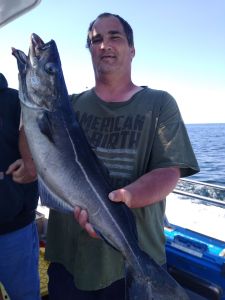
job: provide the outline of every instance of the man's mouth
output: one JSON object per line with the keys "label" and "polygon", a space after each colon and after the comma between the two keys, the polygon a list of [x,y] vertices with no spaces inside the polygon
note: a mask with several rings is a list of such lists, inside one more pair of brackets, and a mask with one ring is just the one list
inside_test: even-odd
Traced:
{"label": "man's mouth", "polygon": [[112,55],[104,55],[102,56],[101,57],[102,60],[107,59],[113,59],[116,57]]}

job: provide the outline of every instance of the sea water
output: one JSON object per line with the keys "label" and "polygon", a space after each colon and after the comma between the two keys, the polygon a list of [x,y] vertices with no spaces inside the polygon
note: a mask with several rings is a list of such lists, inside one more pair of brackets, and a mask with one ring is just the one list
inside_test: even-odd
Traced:
{"label": "sea water", "polygon": [[[225,123],[221,124],[190,124],[186,125],[189,136],[197,159],[200,167],[200,172],[192,176],[188,177],[188,179],[220,186],[224,188],[224,191],[218,194],[217,198],[225,202]],[[201,233],[223,241],[225,241],[225,206],[217,205],[187,197],[182,196],[171,193],[167,198],[166,214],[169,222]],[[199,189],[199,185],[197,183],[193,186],[183,188],[188,192],[191,187],[193,193],[200,189],[201,196],[215,197],[212,188]]]}
{"label": "sea water", "polygon": [[220,185],[225,185],[225,123],[220,124],[190,124],[186,125],[187,130],[195,153],[197,159],[200,167],[200,172],[197,174],[190,177],[192,179],[215,184]]}

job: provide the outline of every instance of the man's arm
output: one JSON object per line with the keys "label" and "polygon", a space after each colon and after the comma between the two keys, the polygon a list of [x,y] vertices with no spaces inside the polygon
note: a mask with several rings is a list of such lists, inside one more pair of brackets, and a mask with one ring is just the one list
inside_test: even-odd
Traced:
{"label": "man's arm", "polygon": [[116,202],[124,202],[128,207],[133,208],[138,208],[147,206],[155,203],[160,201],[166,197],[175,187],[180,177],[180,169],[177,167],[170,167],[164,168],[156,169],[152,171],[145,174],[132,183],[123,188],[113,191],[109,195],[109,200]]}
{"label": "man's arm", "polygon": [[11,174],[14,181],[18,183],[23,183],[23,184],[32,182],[36,180],[37,178],[36,169],[29,148],[25,134],[23,126],[20,128],[19,139],[19,148],[21,156],[22,159],[19,159],[15,161],[15,162],[11,164],[6,172],[7,175]]}
{"label": "man's arm", "polygon": [[[132,183],[122,188],[112,191],[109,195],[109,200],[116,202],[124,202],[127,206],[131,208],[135,208],[147,206],[161,201],[166,198],[169,193],[173,191],[180,177],[180,169],[177,167],[170,167],[164,168],[156,169],[152,171],[145,174]],[[95,238],[98,237],[96,233],[91,225],[88,221],[88,215],[86,210],[83,210],[78,207],[76,207],[74,211],[74,215],[79,224],[83,228],[88,232],[90,236]]]}

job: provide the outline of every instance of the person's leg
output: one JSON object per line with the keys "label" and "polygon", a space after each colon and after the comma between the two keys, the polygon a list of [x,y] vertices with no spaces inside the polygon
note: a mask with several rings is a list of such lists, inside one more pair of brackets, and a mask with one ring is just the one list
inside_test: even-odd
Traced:
{"label": "person's leg", "polygon": [[48,286],[49,300],[64,300],[75,299],[77,298],[71,296],[74,292],[74,284],[72,275],[66,270],[62,264],[58,263],[51,263],[48,268],[48,275],[49,279]]}
{"label": "person's leg", "polygon": [[103,289],[98,291],[98,298],[95,299],[97,300],[125,300],[125,279],[122,279],[115,282],[109,286]]}
{"label": "person's leg", "polygon": [[14,300],[40,300],[40,292],[39,271],[38,267],[39,251],[39,243],[36,225],[34,221],[33,223],[23,228],[5,235],[0,235],[0,282],[2,282],[10,298]]}
{"label": "person's leg", "polygon": [[77,289],[74,283],[73,276],[66,270],[62,264],[58,263],[51,263],[48,269],[49,282],[48,284],[49,300],[99,300],[99,299],[95,297],[95,292],[84,291]]}
{"label": "person's leg", "polygon": [[106,288],[100,290],[94,291],[86,291],[80,290],[75,287],[73,277],[61,264],[57,263],[51,263],[48,269],[49,282],[48,286],[49,294],[49,300],[62,300],[60,299],[69,300],[125,300],[124,294],[124,290],[125,288],[124,284],[124,280],[117,281],[110,286]]}

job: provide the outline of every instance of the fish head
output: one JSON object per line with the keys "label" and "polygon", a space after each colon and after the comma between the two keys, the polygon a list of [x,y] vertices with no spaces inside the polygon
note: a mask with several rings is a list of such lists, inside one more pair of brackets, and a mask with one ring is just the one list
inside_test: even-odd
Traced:
{"label": "fish head", "polygon": [[53,40],[45,44],[43,41],[37,34],[33,33],[31,36],[31,40],[28,57],[23,51],[12,48],[12,54],[16,57],[19,73],[19,96],[22,103],[28,107],[42,109],[50,111],[54,111],[58,103],[64,87],[66,90],[59,54],[55,41]]}

